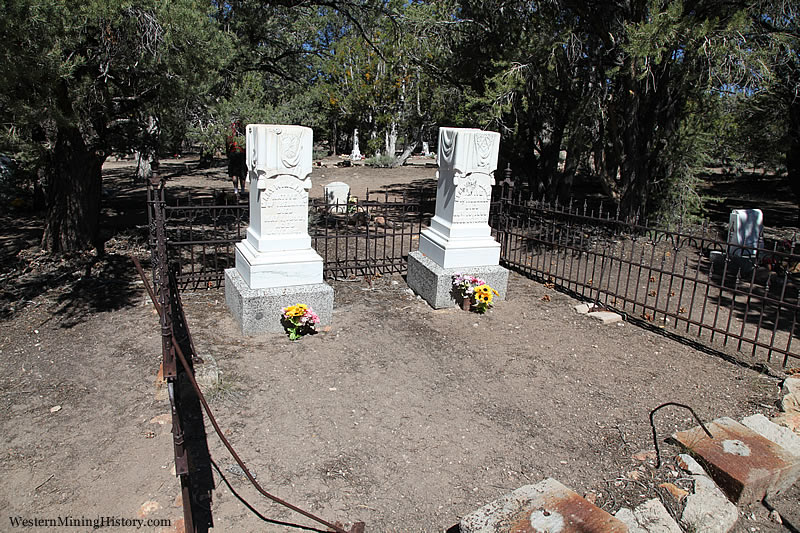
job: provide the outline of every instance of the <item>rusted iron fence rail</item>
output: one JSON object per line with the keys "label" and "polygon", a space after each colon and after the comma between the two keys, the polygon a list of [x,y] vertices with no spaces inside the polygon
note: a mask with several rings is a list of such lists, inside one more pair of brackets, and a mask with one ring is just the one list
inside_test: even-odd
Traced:
{"label": "rusted iron fence rail", "polygon": [[[363,199],[353,197],[346,203],[330,204],[321,199],[312,199],[309,206],[309,231],[313,248],[323,257],[324,275],[327,279],[381,274],[402,273],[406,271],[408,254],[417,249],[420,231],[427,225],[435,206],[435,192],[420,187],[397,194],[366,192]],[[224,269],[235,267],[235,244],[245,238],[249,219],[249,206],[245,203],[214,203],[213,199],[165,199],[164,188],[150,188],[148,192],[148,211],[152,226],[157,208],[163,211],[169,261],[174,265],[179,286],[183,289],[219,287],[224,283]]]}
{"label": "rusted iron fence rail", "polygon": [[309,230],[312,240],[312,247],[323,257],[325,278],[344,278],[363,275],[373,276],[377,274],[406,273],[408,254],[418,248],[420,232],[428,223],[435,207],[435,195],[421,189],[413,194],[404,193],[398,196],[392,196],[387,193],[377,194],[367,192],[363,200],[353,199],[346,204],[333,205],[316,198],[311,203]]}
{"label": "rusted iron fence rail", "polygon": [[800,351],[796,342],[800,279],[800,255],[796,255],[794,239],[786,241],[767,240],[764,248],[733,248],[728,246],[725,231],[704,225],[667,230],[649,227],[635,219],[622,220],[616,213],[603,212],[602,205],[592,211],[587,205],[552,205],[542,202],[505,197],[493,205],[492,226],[501,245],[501,260],[505,265],[542,282],[551,283],[594,304],[710,344],[734,345],[737,350],[765,356],[768,361],[779,356],[785,366],[800,359]]}

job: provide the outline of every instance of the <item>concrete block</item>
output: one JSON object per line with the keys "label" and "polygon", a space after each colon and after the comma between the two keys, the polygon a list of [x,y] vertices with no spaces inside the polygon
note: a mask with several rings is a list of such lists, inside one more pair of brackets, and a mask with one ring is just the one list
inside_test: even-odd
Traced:
{"label": "concrete block", "polygon": [[687,431],[679,432],[673,436],[704,468],[733,502],[744,504],[760,502],[763,498],[780,492],[791,486],[800,476],[800,458],[741,424],[725,416],[706,425],[714,438],[709,438],[699,426]]}
{"label": "concrete block", "polygon": [[658,499],[651,499],[638,506],[632,511],[626,508],[621,508],[614,516],[623,522],[628,526],[629,533],[682,533],[681,529],[663,505]]}
{"label": "concrete block", "polygon": [[734,527],[739,515],[737,507],[727,499],[725,495],[710,478],[702,475],[694,475],[694,493],[688,496],[681,518],[681,522],[687,531],[701,531],[705,533],[726,533]]}
{"label": "concrete block", "polygon": [[786,413],[795,414],[800,413],[800,378],[788,378],[783,381],[781,388],[782,399],[781,400],[781,410]]}
{"label": "concrete block", "polygon": [[688,531],[700,531],[712,533],[726,533],[736,524],[739,515],[737,508],[708,476],[705,470],[688,454],[679,454],[676,459],[679,466],[685,471],[691,473],[694,484],[694,491],[683,499],[684,506],[680,521]]}
{"label": "concrete block", "polygon": [[781,394],[785,395],[788,394],[796,394],[800,395],[800,378],[792,377],[788,377],[782,382],[781,387]]}
{"label": "concrete block", "polygon": [[408,286],[429,303],[434,309],[461,306],[461,299],[452,286],[452,276],[457,273],[469,274],[483,279],[489,285],[499,293],[494,300],[504,300],[506,296],[509,271],[501,266],[488,266],[453,268],[443,268],[419,251],[409,253],[407,281]]}
{"label": "concrete block", "polygon": [[324,283],[273,288],[251,289],[235,268],[225,270],[225,289],[226,303],[244,335],[256,335],[264,333],[279,333],[285,331],[280,321],[282,308],[299,303],[309,305],[320,318],[320,326],[329,325],[332,320],[334,296],[333,288]]}
{"label": "concrete block", "polygon": [[460,533],[493,533],[530,532],[543,531],[565,533],[626,532],[627,528],[624,523],[586,500],[554,479],[545,479],[537,484],[524,486],[488,504],[464,517],[460,523]]}
{"label": "concrete block", "polygon": [[800,434],[800,413],[784,413],[780,413],[772,418],[772,422],[788,428],[798,434]]}
{"label": "concrete block", "polygon": [[598,320],[605,325],[617,323],[622,321],[622,317],[615,313],[607,311],[589,312],[588,316],[596,320]]}
{"label": "concrete block", "polygon": [[574,307],[575,312],[579,314],[583,314],[585,315],[589,313],[590,308],[589,304],[583,303],[576,305]]}
{"label": "concrete block", "polygon": [[774,423],[761,414],[757,414],[747,417],[742,420],[742,424],[757,433],[777,444],[796,456],[800,457],[800,437],[791,430]]}

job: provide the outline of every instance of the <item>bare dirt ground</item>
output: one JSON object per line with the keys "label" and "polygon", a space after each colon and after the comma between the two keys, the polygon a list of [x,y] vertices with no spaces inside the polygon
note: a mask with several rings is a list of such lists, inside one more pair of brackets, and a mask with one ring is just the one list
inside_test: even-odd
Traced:
{"label": "bare dirt ground", "polygon": [[[692,406],[704,420],[776,412],[778,377],[732,363],[629,324],[606,326],[572,312],[573,299],[512,273],[507,299],[483,316],[452,309],[436,311],[409,293],[402,277],[332,282],[336,296],[332,329],[291,343],[285,335],[242,338],[225,306],[222,289],[184,293],[183,301],[198,353],[220,371],[220,382],[207,391],[225,433],[268,491],[335,522],[365,521],[369,532],[447,531],[465,514],[518,487],[552,476],[582,494],[595,493],[598,505],[611,512],[656,496],[660,481],[686,482],[670,460],[678,450],[662,440],[674,431],[697,425],[688,413],[671,407],[659,412],[656,421],[666,464],[656,471],[648,415],[658,405],[672,400]],[[4,217],[0,279],[0,409],[1,531],[13,530],[10,518],[113,517],[178,521],[182,515],[172,447],[166,394],[155,385],[161,350],[160,325],[127,256],[135,253],[146,259],[143,188],[129,183],[130,163],[107,165],[107,257],[97,261],[90,253],[52,260],[41,254],[35,244],[40,225],[36,217]],[[211,454],[235,489],[271,521],[265,522],[248,512],[215,473],[214,530],[235,532],[315,530],[312,522],[258,497],[208,427]],[[394,170],[315,168],[312,195],[321,195],[321,184],[339,180],[349,183],[358,196],[363,190],[432,179],[435,170],[421,165]],[[175,193],[207,194],[212,188],[229,189],[222,167],[195,172],[191,161],[167,161],[163,168]],[[781,531],[761,506],[746,509],[735,531]],[[775,504],[797,523],[797,486]]]}

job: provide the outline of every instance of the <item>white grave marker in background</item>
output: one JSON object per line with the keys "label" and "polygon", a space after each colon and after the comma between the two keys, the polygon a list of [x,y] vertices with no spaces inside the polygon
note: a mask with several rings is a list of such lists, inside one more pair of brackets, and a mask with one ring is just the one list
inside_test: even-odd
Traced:
{"label": "white grave marker in background", "polygon": [[358,161],[364,158],[360,152],[359,145],[358,133],[358,129],[356,128],[353,135],[353,148],[350,157],[350,161]]}
{"label": "white grave marker in background", "polygon": [[335,213],[346,213],[348,208],[348,202],[350,189],[349,185],[343,182],[332,182],[324,186],[324,194],[326,202],[329,206],[330,212]]}
{"label": "white grave marker in background", "polygon": [[729,222],[728,242],[730,245],[727,252],[732,256],[739,257],[755,257],[757,248],[763,247],[763,214],[761,210],[757,209],[736,209],[731,212]]}

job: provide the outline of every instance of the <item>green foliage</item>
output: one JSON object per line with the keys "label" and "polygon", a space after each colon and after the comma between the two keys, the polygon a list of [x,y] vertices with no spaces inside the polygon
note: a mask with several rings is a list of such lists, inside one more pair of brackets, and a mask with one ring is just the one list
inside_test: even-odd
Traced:
{"label": "green foliage", "polygon": [[0,152],[12,152],[29,165],[26,170],[42,177],[48,196],[48,217],[43,244],[54,251],[67,251],[84,247],[90,242],[99,248],[98,236],[102,162],[114,151],[154,152],[160,143],[159,123],[179,124],[187,110],[204,100],[227,54],[227,42],[209,17],[209,5],[199,0],[177,0],[165,3],[158,0],[59,2],[43,0],[7,0],[0,24],[0,118],[7,127],[0,138]]}
{"label": "green foliage", "polygon": [[228,52],[224,36],[218,33],[208,17],[208,6],[198,0],[180,0],[166,3],[153,0],[138,0],[134,2],[51,2],[43,0],[11,0],[5,4],[10,13],[0,21],[2,76],[0,83],[0,105],[5,123],[13,125],[0,141],[6,147],[35,152],[34,143],[45,149],[55,141],[55,130],[59,125],[79,127],[89,149],[104,158],[114,151],[125,151],[159,143],[152,135],[149,117],[165,123],[184,121],[186,109],[201,102]]}
{"label": "green foliage", "polygon": [[377,155],[373,157],[368,158],[364,160],[364,165],[377,168],[389,168],[393,166],[396,160],[394,156],[383,154],[385,155]]}
{"label": "green foliage", "polygon": [[697,3],[678,0],[646,0],[625,4],[590,4],[564,1],[533,4],[495,0],[460,0],[461,31],[454,47],[453,73],[477,73],[481,80],[468,80],[473,93],[464,98],[466,111],[473,124],[501,130],[503,154],[518,171],[526,172],[534,190],[551,198],[569,195],[573,178],[577,175],[596,184],[626,212],[645,211],[651,215],[669,217],[673,212],[697,213],[703,201],[697,190],[697,175],[713,151],[722,149],[715,128],[731,129],[715,106],[706,107],[709,95],[724,91],[750,92],[769,78],[768,59],[755,39],[759,7],[719,1]]}
{"label": "green foliage", "polygon": [[230,135],[232,122],[239,121],[245,125],[250,123],[314,125],[307,95],[300,93],[286,93],[285,98],[277,101],[267,92],[267,79],[262,73],[247,72],[231,88],[229,96],[221,98],[213,104],[199,110],[187,131],[187,137],[204,151],[210,153],[218,151],[224,153],[226,136]]}
{"label": "green foliage", "polygon": [[699,213],[703,199],[697,192],[697,174],[711,158],[778,169],[795,176],[800,172],[800,32],[793,2],[691,2],[684,0],[640,0],[624,3],[588,3],[571,1],[478,0],[313,2],[150,0],[55,2],[48,0],[5,0],[0,26],[0,151],[19,161],[22,176],[32,181],[79,173],[84,161],[96,166],[114,151],[169,152],[188,139],[207,153],[221,152],[232,122],[301,124],[314,128],[317,142],[328,139],[331,150],[350,151],[353,130],[358,127],[362,149],[379,166],[395,159],[396,143],[435,140],[438,126],[482,127],[502,132],[502,157],[526,176],[536,192],[550,197],[569,196],[576,175],[596,186],[628,212],[642,209],[667,219],[674,213]]}

